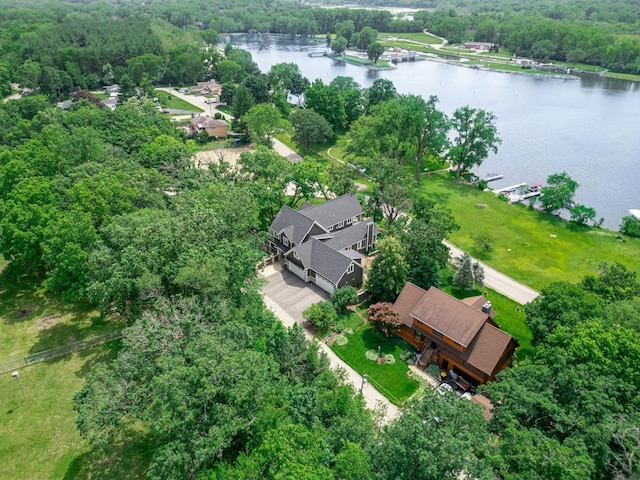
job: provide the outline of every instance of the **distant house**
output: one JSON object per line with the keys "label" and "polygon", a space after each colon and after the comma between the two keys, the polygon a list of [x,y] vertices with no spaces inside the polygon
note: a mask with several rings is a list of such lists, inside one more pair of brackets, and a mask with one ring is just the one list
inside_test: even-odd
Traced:
{"label": "distant house", "polygon": [[481,42],[465,42],[462,47],[465,49],[469,49],[483,51],[490,51],[494,44],[493,43]]}
{"label": "distant house", "polygon": [[[400,316],[402,324],[397,334],[421,350],[418,366],[422,367],[435,363],[444,371],[453,373],[452,377],[463,378],[475,386],[495,379],[496,374],[511,364],[512,356],[518,346],[517,340],[501,330],[493,320],[494,313],[490,303],[482,296],[468,298],[460,301],[436,288],[432,287],[427,291],[411,283],[407,282],[394,304],[394,309]],[[464,380],[461,385],[464,389]]]}
{"label": "distant house", "polygon": [[363,209],[354,194],[347,194],[318,205],[311,205],[305,202],[298,211],[284,205],[270,226],[271,237],[268,248],[269,252],[283,259],[289,270],[304,281],[314,283],[330,294],[337,288],[348,285],[359,286],[363,280],[363,272],[362,259],[366,258],[366,252],[374,248],[376,242],[378,230],[372,219],[363,219]]}
{"label": "distant house", "polygon": [[191,87],[191,93],[196,95],[201,94],[209,94],[220,97],[219,96],[221,92],[221,84],[214,80],[205,81],[197,82],[196,86]]}
{"label": "distant house", "polygon": [[120,88],[118,84],[111,84],[113,85],[105,86],[103,87],[104,91],[110,96],[108,97],[117,97],[119,94]]}
{"label": "distant house", "polygon": [[190,126],[192,133],[194,136],[206,131],[209,137],[224,138],[227,136],[227,123],[222,120],[213,119],[204,115],[196,115],[190,121]]}
{"label": "distant house", "polygon": [[73,99],[70,99],[60,102],[57,103],[57,107],[66,111],[71,105],[74,101]]}

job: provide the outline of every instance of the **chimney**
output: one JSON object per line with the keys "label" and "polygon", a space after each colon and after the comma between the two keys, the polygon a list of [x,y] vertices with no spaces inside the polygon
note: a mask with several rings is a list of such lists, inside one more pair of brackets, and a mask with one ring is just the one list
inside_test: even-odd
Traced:
{"label": "chimney", "polygon": [[482,307],[482,312],[488,314],[490,314],[492,305],[490,301],[485,302]]}

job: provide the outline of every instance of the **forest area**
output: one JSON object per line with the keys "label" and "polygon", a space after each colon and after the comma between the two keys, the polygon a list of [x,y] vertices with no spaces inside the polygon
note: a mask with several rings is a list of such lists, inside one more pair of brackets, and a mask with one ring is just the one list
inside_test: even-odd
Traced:
{"label": "forest area", "polygon": [[[330,190],[339,193],[355,192],[353,168],[311,160],[293,164],[270,149],[272,136],[285,129],[305,155],[313,145],[348,131],[352,153],[370,159],[372,202],[361,201],[399,247],[394,249],[407,279],[426,288],[440,284],[449,255],[441,240],[458,227],[447,209],[416,191],[424,165],[446,150],[453,157],[456,177],[500,144],[492,113],[462,105],[450,119],[437,109],[437,99],[397,94],[392,83],[382,79],[366,90],[343,76],[328,84],[302,77],[295,64],[280,64],[262,74],[248,52],[228,46],[223,53],[211,48],[225,31],[266,31],[305,36],[369,28],[382,32],[429,28],[464,32],[459,42],[494,32],[525,51],[554,37],[562,53],[599,48],[613,59],[620,29],[635,31],[639,22],[609,24],[554,19],[539,12],[505,13],[452,14],[451,9],[420,13],[411,21],[394,19],[388,12],[294,7],[288,2],[253,3],[239,9],[232,1],[216,4],[225,16],[204,2],[155,4],[35,2],[31,5],[6,3],[0,15],[0,88],[6,97],[15,81],[29,94],[0,106],[0,251],[6,264],[2,272],[3,285],[37,284],[67,302],[78,302],[98,310],[101,318],[127,324],[112,359],[92,364],[73,400],[77,429],[99,459],[125,463],[112,449],[125,443],[145,452],[136,465],[141,477],[156,479],[459,479],[626,479],[640,476],[640,286],[634,273],[618,263],[605,265],[577,282],[552,282],[525,309],[534,351],[485,387],[496,407],[489,422],[476,405],[430,390],[402,406],[400,417],[385,425],[339,373],[334,372],[316,343],[307,340],[301,327],[286,328],[263,303],[256,271],[271,222],[283,204],[295,207]],[[246,133],[258,149],[242,154],[236,169],[224,164],[200,170],[191,162],[198,145],[156,108],[152,98],[156,84],[187,85],[209,78],[218,80],[235,119],[233,128]],[[71,89],[93,90],[118,81],[123,92],[114,111],[103,107],[90,95],[79,95],[68,111],[52,108],[52,102],[69,97]],[[638,51],[620,68],[640,69],[638,39],[629,42]],[[297,108],[286,100],[304,95],[306,108]],[[567,44],[571,24],[574,44]]]}

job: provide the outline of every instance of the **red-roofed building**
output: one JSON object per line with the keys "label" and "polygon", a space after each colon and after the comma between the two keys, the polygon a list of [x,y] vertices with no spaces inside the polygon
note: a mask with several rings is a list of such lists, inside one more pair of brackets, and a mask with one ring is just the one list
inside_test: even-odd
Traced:
{"label": "red-roofed building", "polygon": [[420,349],[421,353],[418,366],[423,367],[436,362],[443,371],[451,371],[477,385],[493,380],[498,372],[510,365],[512,356],[518,345],[517,340],[501,330],[493,320],[494,312],[490,304],[482,296],[468,298],[460,301],[434,287],[427,291],[409,282],[403,288],[393,307],[403,322],[397,334]]}

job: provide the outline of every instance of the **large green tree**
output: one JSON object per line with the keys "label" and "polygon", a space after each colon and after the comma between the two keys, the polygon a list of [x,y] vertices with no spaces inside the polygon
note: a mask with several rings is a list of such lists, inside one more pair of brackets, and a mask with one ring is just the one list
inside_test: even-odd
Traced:
{"label": "large green tree", "polygon": [[310,109],[296,109],[290,114],[289,118],[294,131],[293,140],[304,148],[306,154],[308,154],[311,143],[320,143],[325,142],[333,137],[333,131],[328,121],[321,115]]}
{"label": "large green tree", "polygon": [[501,141],[495,124],[496,118],[494,114],[481,109],[475,109],[468,106],[457,108],[452,117],[451,123],[455,136],[449,155],[451,161],[456,170],[456,176],[460,175],[462,171],[482,164],[492,150],[496,154]]}
{"label": "large green tree", "polygon": [[377,244],[378,254],[374,257],[367,281],[366,287],[370,291],[372,300],[386,302],[394,302],[407,281],[408,275],[408,270],[403,247],[395,237],[390,236],[380,240]]}
{"label": "large green tree", "polygon": [[556,211],[565,208],[572,203],[575,192],[580,185],[565,172],[550,175],[547,179],[547,185],[541,188],[541,198],[543,209],[548,212]]}

